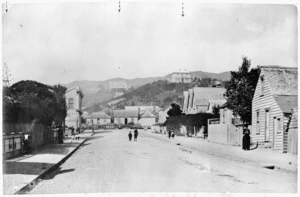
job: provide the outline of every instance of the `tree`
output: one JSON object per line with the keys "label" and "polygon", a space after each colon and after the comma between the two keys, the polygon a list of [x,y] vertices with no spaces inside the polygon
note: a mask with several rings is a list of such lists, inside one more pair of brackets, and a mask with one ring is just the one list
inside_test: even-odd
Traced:
{"label": "tree", "polygon": [[242,57],[242,64],[237,71],[231,71],[231,79],[225,85],[226,90],[225,95],[228,104],[228,108],[232,110],[234,115],[239,115],[242,121],[247,124],[251,124],[251,117],[252,101],[257,82],[259,77],[260,72],[260,68],[253,68],[249,71],[251,63],[251,60],[247,59],[247,57]]}
{"label": "tree", "polygon": [[178,116],[182,114],[182,109],[181,111],[180,106],[174,103],[171,104],[171,109],[167,112],[168,116]]}
{"label": "tree", "polygon": [[[66,105],[64,95],[66,88],[60,85],[52,87],[35,81],[21,81],[13,85],[6,90],[5,95],[5,100],[6,98],[4,109],[5,107],[6,112],[5,116],[9,115],[15,119],[7,119],[7,122],[22,123],[39,123],[51,126],[53,121],[59,124],[65,119],[66,115]],[[8,114],[8,110],[11,110]]]}

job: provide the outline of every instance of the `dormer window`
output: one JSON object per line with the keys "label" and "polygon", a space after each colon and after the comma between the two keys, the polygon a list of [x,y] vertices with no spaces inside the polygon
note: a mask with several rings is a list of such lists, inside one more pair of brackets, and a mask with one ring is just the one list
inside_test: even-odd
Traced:
{"label": "dormer window", "polygon": [[261,87],[261,92],[260,96],[263,96],[264,94],[264,78],[263,74],[260,78],[261,84],[260,83]]}

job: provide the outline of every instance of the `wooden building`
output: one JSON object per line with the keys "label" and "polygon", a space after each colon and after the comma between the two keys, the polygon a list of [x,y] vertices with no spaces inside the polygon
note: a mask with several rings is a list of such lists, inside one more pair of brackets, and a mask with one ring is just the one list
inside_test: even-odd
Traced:
{"label": "wooden building", "polygon": [[276,66],[261,66],[261,71],[252,102],[252,127],[251,136],[253,141],[257,141],[261,144],[264,144],[277,151],[284,152],[288,152],[288,127],[293,113],[292,108],[297,108],[298,92],[298,77],[297,68],[293,68]]}

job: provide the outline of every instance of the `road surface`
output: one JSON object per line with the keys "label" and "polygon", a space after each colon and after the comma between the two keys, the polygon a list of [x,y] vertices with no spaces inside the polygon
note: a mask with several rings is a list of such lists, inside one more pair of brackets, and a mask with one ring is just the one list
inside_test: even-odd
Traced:
{"label": "road surface", "polygon": [[35,187],[29,194],[49,194],[82,193],[121,192],[228,192],[272,192],[296,192],[297,188],[297,177],[296,173],[286,172],[275,170],[270,170],[240,161],[218,156],[176,145],[170,142],[173,139],[167,139],[163,140],[155,137],[145,131],[140,131],[137,142],[129,142],[127,137],[128,133],[126,130],[114,130],[110,131],[97,131],[95,135],[88,138],[84,145],[77,150],[73,155],[54,172],[50,174]]}

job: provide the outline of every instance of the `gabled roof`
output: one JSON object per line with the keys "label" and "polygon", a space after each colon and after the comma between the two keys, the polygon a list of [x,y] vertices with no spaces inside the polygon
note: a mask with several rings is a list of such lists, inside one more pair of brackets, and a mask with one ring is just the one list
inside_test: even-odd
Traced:
{"label": "gabled roof", "polygon": [[219,107],[223,106],[226,102],[226,100],[225,99],[222,99],[218,100],[209,100],[208,109],[207,107],[208,112],[212,112],[213,110],[213,108],[214,106]]}
{"label": "gabled roof", "polygon": [[155,118],[155,116],[148,110],[146,110],[141,116],[141,118]]}
{"label": "gabled roof", "polygon": [[123,117],[126,118],[130,117],[133,118],[137,118],[138,116],[138,110],[114,110],[114,117],[123,118]]}
{"label": "gabled roof", "polygon": [[273,95],[298,95],[298,71],[297,67],[291,67],[271,66],[260,66],[262,72],[263,78],[267,80],[270,87]]}
{"label": "gabled roof", "polygon": [[220,100],[224,99],[225,88],[220,88],[202,87],[195,87],[193,88],[194,92],[194,104],[195,106],[200,105],[205,105],[207,106],[209,102],[209,100]]}
{"label": "gabled roof", "polygon": [[181,105],[180,105],[174,101],[171,102],[163,108],[158,111],[163,111],[169,107],[170,105],[175,104],[180,106],[180,108],[182,108]]}
{"label": "gabled roof", "polygon": [[293,96],[295,95],[289,96],[284,96],[278,95],[274,95],[274,98],[276,102],[284,113],[292,113],[292,108],[297,108],[298,106],[298,96]]}
{"label": "gabled roof", "polygon": [[104,112],[100,111],[101,112],[95,112],[89,115],[88,118],[95,118],[106,119],[110,119],[111,117]]}

